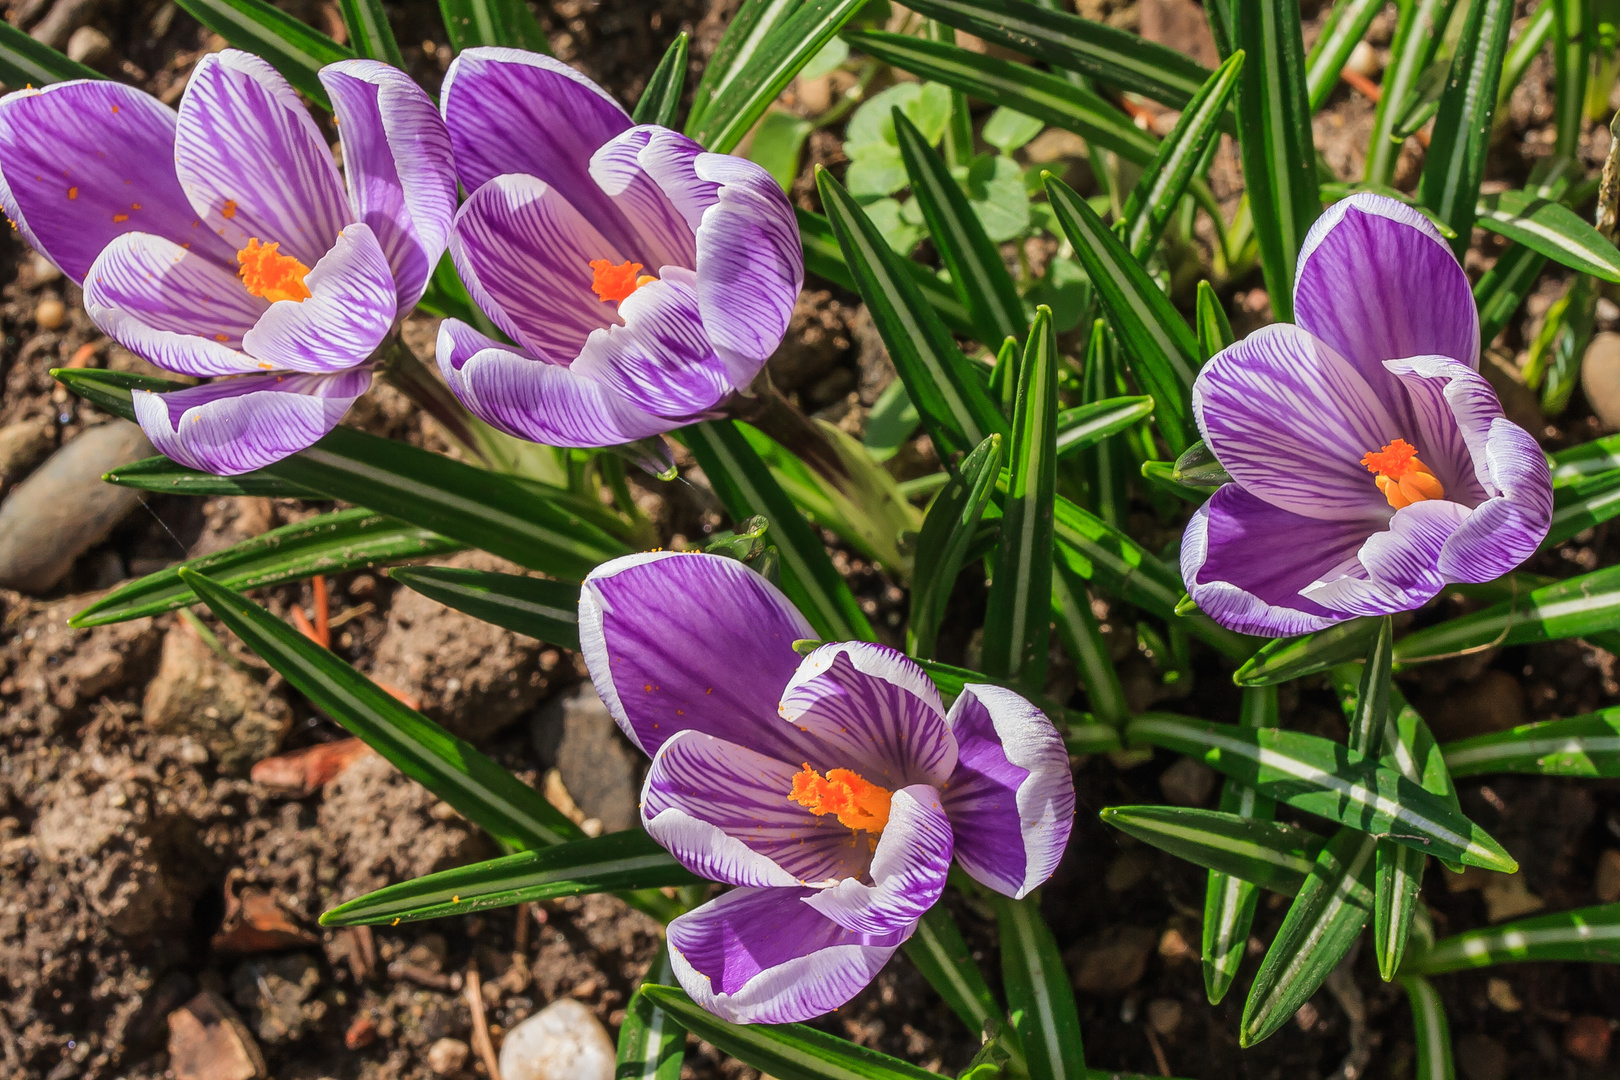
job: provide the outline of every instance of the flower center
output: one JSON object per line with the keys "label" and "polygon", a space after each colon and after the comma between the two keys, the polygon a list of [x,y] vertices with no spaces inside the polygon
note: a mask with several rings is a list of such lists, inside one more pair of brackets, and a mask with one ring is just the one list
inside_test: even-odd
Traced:
{"label": "flower center", "polygon": [[1393,508],[1400,509],[1423,500],[1444,498],[1444,488],[1431,469],[1417,458],[1417,448],[1402,439],[1396,439],[1378,451],[1366,453],[1360,462],[1376,475],[1375,483]]}
{"label": "flower center", "polygon": [[311,270],[294,257],[279,254],[279,243],[261,244],[258,238],[251,238],[246,246],[238,251],[239,275],[248,291],[252,294],[273,302],[284,300],[302,301],[312,296],[303,279]]}
{"label": "flower center", "polygon": [[656,276],[639,274],[644,264],[629,262],[615,265],[604,259],[597,259],[588,263],[593,272],[592,289],[602,302],[621,302],[641,287],[657,280]]}
{"label": "flower center", "polygon": [[892,792],[869,782],[848,769],[831,769],[824,778],[806,763],[801,771],[794,776],[789,801],[799,804],[818,816],[835,814],[839,822],[850,829],[875,834],[881,832],[888,822]]}

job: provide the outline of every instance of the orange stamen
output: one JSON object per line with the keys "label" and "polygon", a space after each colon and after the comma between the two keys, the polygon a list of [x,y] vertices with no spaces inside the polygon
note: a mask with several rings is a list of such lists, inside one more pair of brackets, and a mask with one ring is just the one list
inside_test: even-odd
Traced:
{"label": "orange stamen", "polygon": [[657,279],[653,276],[640,274],[644,264],[629,262],[615,265],[604,259],[597,259],[588,263],[593,272],[592,290],[602,302],[621,302],[641,287]]}
{"label": "orange stamen", "polygon": [[806,762],[802,770],[794,776],[789,800],[802,806],[818,816],[835,814],[839,822],[850,829],[877,834],[887,825],[890,812],[891,792],[869,782],[848,769],[831,769],[824,778]]}
{"label": "orange stamen", "polygon": [[261,244],[257,238],[251,238],[246,246],[238,251],[239,274],[249,292],[273,302],[284,300],[302,301],[312,296],[303,279],[311,270],[295,258],[279,254],[279,243]]}
{"label": "orange stamen", "polygon": [[1415,502],[1444,498],[1444,488],[1431,469],[1417,458],[1417,448],[1402,439],[1396,439],[1378,451],[1366,453],[1360,462],[1376,475],[1375,483],[1392,507],[1398,510]]}

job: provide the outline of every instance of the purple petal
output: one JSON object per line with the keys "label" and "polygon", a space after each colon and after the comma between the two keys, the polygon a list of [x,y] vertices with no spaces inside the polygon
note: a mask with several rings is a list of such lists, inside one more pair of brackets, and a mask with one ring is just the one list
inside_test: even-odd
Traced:
{"label": "purple petal", "polygon": [[1015,692],[991,685],[969,684],[955,702],[948,719],[961,747],[958,767],[945,789],[945,805],[956,839],[956,858],[964,870],[982,884],[1019,899],[1048,879],[1062,857],[1072,829],[1076,796],[1067,751],[1059,734],[1043,712]]}
{"label": "purple petal", "polygon": [[576,359],[591,332],[619,323],[616,305],[601,300],[593,291],[592,261],[603,258],[616,265],[628,260],[557,190],[529,175],[501,176],[475,191],[459,211],[449,245],[453,258],[473,298],[507,334],[538,356],[566,366]]}
{"label": "purple petal", "polygon": [[685,866],[702,877],[732,885],[767,886],[827,885],[865,873],[874,860],[866,841],[831,815],[819,817],[788,798],[800,767],[698,731],[683,730],[669,737],[657,751],[643,789],[641,811],[647,832]]}
{"label": "purple petal", "polygon": [[1222,351],[1205,365],[1194,384],[1193,407],[1203,436],[1220,463],[1245,490],[1284,510],[1309,518],[1365,521],[1372,527],[1388,518],[1392,510],[1360,458],[1402,437],[1426,450],[1413,430],[1398,426],[1387,407],[1353,365],[1321,341],[1293,325],[1273,323]]}
{"label": "purple petal", "polygon": [[1495,493],[1486,459],[1486,445],[1493,422],[1505,416],[1498,397],[1486,379],[1467,365],[1444,357],[1436,356],[1391,360],[1384,365],[1408,397],[1417,428],[1422,458],[1444,485],[1447,499],[1472,506]]}
{"label": "purple petal", "polygon": [[554,188],[620,250],[636,251],[636,232],[613,199],[590,176],[589,162],[598,149],[632,125],[630,117],[607,93],[583,75],[552,57],[510,48],[482,47],[464,50],[451,65],[442,84],[441,107],[452,138],[456,166],[463,188],[472,193],[500,175],[527,174]]}
{"label": "purple petal", "polygon": [[706,211],[697,232],[698,303],[710,338],[722,355],[731,358],[733,383],[744,389],[779,345],[788,327],[803,280],[803,251],[795,214],[780,186],[760,166],[730,155],[704,154],[695,159],[698,178],[719,183],[718,202]]}
{"label": "purple petal", "polygon": [[1444,545],[1472,513],[1468,508],[1448,500],[1438,499],[1415,503],[1396,511],[1387,528],[1372,534],[1357,553],[1356,566],[1303,590],[1305,596],[1348,616],[1381,615],[1416,609],[1435,597],[1447,582],[1439,567]]}
{"label": "purple petal", "polygon": [[1502,493],[1477,506],[1466,522],[1446,541],[1439,563],[1441,573],[1451,582],[1487,582],[1510,572],[1533,554],[1549,533],[1553,507],[1550,474],[1546,458],[1531,434],[1502,417],[1492,421],[1483,456],[1492,487]]}
{"label": "purple petal", "polygon": [[814,890],[785,888],[738,888],[672,921],[668,928],[671,962],[680,985],[700,1006],[732,1023],[781,1023],[805,1021],[828,1013],[848,1002],[870,983],[909,933],[873,937],[848,931],[802,902]]}
{"label": "purple petal", "polygon": [[311,296],[301,301],[285,300],[274,302],[244,338],[244,348],[264,366],[311,372],[329,372],[348,368],[367,360],[391,329],[397,307],[392,271],[375,236],[365,224],[353,224],[341,230],[330,250],[314,266],[304,280]]}
{"label": "purple petal", "polygon": [[126,233],[113,239],[90,268],[84,283],[84,307],[98,327],[132,351],[169,371],[198,376],[237,374],[258,369],[254,360],[240,351],[243,339],[268,305],[250,294],[228,270],[164,238],[144,233]]}
{"label": "purple petal", "polygon": [[188,467],[221,475],[236,475],[269,465],[313,444],[337,425],[354,401],[366,391],[371,379],[370,369],[362,368],[331,375],[265,373],[218,380],[196,387],[161,394],[137,390],[132,394],[136,418],[155,447],[166,456]]}
{"label": "purple petal", "polygon": [[657,274],[670,264],[691,269],[696,261],[696,239],[693,227],[639,160],[653,139],[682,139],[686,138],[657,126],[642,125],[623,132],[597,150],[590,162],[590,174],[600,188],[615,200],[641,241],[633,250],[633,257]]}
{"label": "purple petal", "polygon": [[181,106],[173,156],[179,178],[196,213],[236,251],[251,238],[280,245],[280,251],[312,267],[325,255],[344,226],[355,219],[327,144],[295,92],[269,64],[253,55],[231,49],[204,57],[192,72]]}
{"label": "purple petal", "polygon": [[792,642],[816,636],[810,625],[777,588],[737,560],[697,553],[651,552],[614,559],[593,571],[582,587],[579,618],[581,649],[598,692],[628,737],[650,755],[678,730],[693,729],[753,748],[779,760],[793,762],[801,744],[799,734],[777,718],[778,704],[800,661]]}
{"label": "purple petal", "polygon": [[440,326],[437,355],[439,367],[454,393],[475,415],[499,429],[517,437],[554,446],[573,447],[615,446],[669,430],[678,424],[647,414],[607,387],[567,368],[515,352],[454,319],[446,319]]}
{"label": "purple petal", "polygon": [[696,160],[706,154],[701,145],[689,138],[672,131],[656,130],[638,154],[638,162],[658,186],[694,234],[701,226],[705,212],[718,201],[719,182],[699,177]]}
{"label": "purple petal", "polygon": [[0,98],[0,203],[29,244],[46,255],[76,283],[83,281],[97,255],[116,237],[132,231],[149,232],[190,246],[196,254],[234,267],[234,253],[198,222],[174,172],[175,113],[146,93],[115,82],[96,80],[58,83],[39,90],[21,90]]}
{"label": "purple petal", "polygon": [[953,853],[952,828],[935,787],[920,783],[892,792],[889,820],[871,857],[869,881],[850,877],[807,898],[804,902],[847,930],[866,935],[909,934],[919,920],[943,893]]}
{"label": "purple petal", "polygon": [[1304,597],[1301,591],[1326,575],[1333,574],[1354,557],[1377,524],[1306,518],[1269,504],[1234,484],[1226,484],[1192,516],[1181,544],[1181,569],[1188,592],[1202,611],[1230,630],[1270,637],[1290,636],[1314,631],[1344,620],[1347,615]]}
{"label": "purple petal", "polygon": [[639,288],[617,306],[624,324],[592,332],[570,369],[574,374],[592,379],[612,389],[648,413],[680,420],[711,408],[731,391],[726,369],[706,337],[699,312],[693,272],[680,267],[665,267],[665,277]]}
{"label": "purple petal", "polygon": [[817,768],[848,768],[874,784],[893,790],[915,784],[943,785],[956,765],[957,747],[948,727],[937,688],[916,663],[890,647],[870,643],[852,642],[821,646],[800,664],[781,695],[780,714],[784,719],[823,742],[833,755],[824,761],[813,761]]}
{"label": "purple petal", "polygon": [[1418,211],[1387,197],[1362,193],[1343,200],[1326,210],[1312,227],[1299,256],[1295,290],[1296,322],[1349,360],[1385,401],[1393,400],[1394,386],[1381,367],[1385,360],[1433,354],[1449,357],[1477,369],[1480,344],[1478,315],[1466,274],[1434,226]]}
{"label": "purple petal", "polygon": [[371,60],[359,59],[328,65],[319,74],[331,97],[341,137],[350,202],[359,221],[369,226],[376,235],[395,275],[399,311],[409,311],[419,300],[446,245],[457,202],[457,185],[448,132],[430,97],[408,76],[391,66]]}

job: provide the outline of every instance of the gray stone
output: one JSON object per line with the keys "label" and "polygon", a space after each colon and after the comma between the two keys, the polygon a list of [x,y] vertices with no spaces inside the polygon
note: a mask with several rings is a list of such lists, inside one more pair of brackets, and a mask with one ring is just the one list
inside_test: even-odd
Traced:
{"label": "gray stone", "polygon": [[112,55],[113,45],[109,37],[102,31],[92,26],[82,26],[69,37],[66,50],[69,58],[92,67],[99,67]]}
{"label": "gray stone", "polygon": [[254,763],[275,754],[292,718],[285,700],[242,671],[228,665],[184,623],[176,624],[165,636],[158,673],[148,685],[143,703],[143,719],[153,730],[197,740],[217,761],[222,772],[240,775],[247,773]]}
{"label": "gray stone", "polygon": [[49,456],[55,445],[55,423],[48,417],[33,417],[12,423],[0,429],[0,492],[7,490],[19,482],[42,461]]}
{"label": "gray stone", "polygon": [[0,585],[35,595],[50,590],[67,574],[76,558],[101,540],[142,501],[142,493],[102,482],[101,476],[110,470],[154,454],[154,450],[138,426],[130,422],[116,421],[88,429],[62,447],[0,503]]}
{"label": "gray stone", "polygon": [[311,999],[320,983],[320,970],[316,961],[306,954],[296,953],[282,956],[254,958],[238,966],[231,976],[232,996],[261,1041],[272,1043],[300,1038],[308,1028],[321,1020],[326,1010],[324,1002]]}
{"label": "gray stone", "polygon": [[1620,333],[1607,332],[1596,335],[1586,349],[1582,363],[1581,378],[1583,391],[1592,410],[1609,430],[1620,430]]}
{"label": "gray stone", "polygon": [[1188,757],[1181,757],[1161,774],[1159,783],[1166,800],[1173,804],[1186,807],[1197,807],[1206,805],[1215,789],[1218,777],[1214,770],[1200,762]]}
{"label": "gray stone", "polygon": [[499,1066],[503,1080],[612,1080],[615,1070],[615,1047],[602,1024],[586,1006],[573,998],[563,998],[518,1024],[504,1038],[499,1057]]}
{"label": "gray stone", "polygon": [[540,709],[532,729],[534,745],[541,758],[555,763],[565,788],[586,817],[600,819],[605,833],[635,826],[638,806],[637,760],[621,737],[616,723],[592,685],[586,683]]}

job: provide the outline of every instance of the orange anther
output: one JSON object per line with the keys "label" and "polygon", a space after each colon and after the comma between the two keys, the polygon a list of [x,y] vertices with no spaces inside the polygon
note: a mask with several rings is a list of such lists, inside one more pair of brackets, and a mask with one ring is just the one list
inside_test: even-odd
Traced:
{"label": "orange anther", "polygon": [[824,778],[805,762],[801,771],[795,775],[788,798],[819,816],[834,814],[840,823],[851,829],[876,834],[886,826],[890,815],[891,792],[868,781],[848,769],[831,769]]}
{"label": "orange anther", "polygon": [[642,286],[658,279],[640,273],[644,264],[629,262],[616,265],[603,258],[588,263],[593,272],[592,290],[602,302],[621,302]]}
{"label": "orange anther", "polygon": [[1375,483],[1392,507],[1399,509],[1416,502],[1444,498],[1444,488],[1431,469],[1417,458],[1417,448],[1402,439],[1396,439],[1376,452],[1368,452],[1360,462],[1376,475]]}
{"label": "orange anther", "polygon": [[293,257],[279,254],[279,243],[261,244],[257,238],[250,238],[248,245],[238,251],[239,274],[249,292],[273,302],[284,300],[302,301],[310,297],[310,291],[304,283],[305,276],[310,272],[309,268]]}

